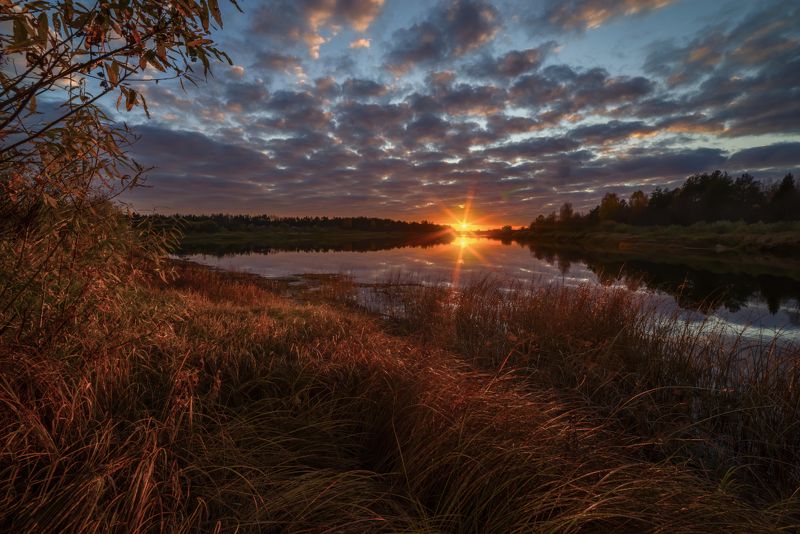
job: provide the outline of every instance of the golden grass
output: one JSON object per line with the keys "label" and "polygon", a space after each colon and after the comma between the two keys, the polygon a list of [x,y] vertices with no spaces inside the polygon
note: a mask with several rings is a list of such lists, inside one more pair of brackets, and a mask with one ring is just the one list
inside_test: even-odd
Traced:
{"label": "golden grass", "polygon": [[[0,359],[0,526],[11,531],[194,531],[270,531],[513,532],[599,530],[724,531],[759,532],[798,527],[796,502],[790,499],[763,501],[683,460],[643,453],[637,425],[628,430],[628,419],[642,407],[625,388],[618,391],[629,403],[604,406],[586,391],[598,388],[606,374],[583,378],[573,371],[625,360],[616,348],[620,334],[616,316],[604,320],[601,313],[627,313],[624,304],[606,303],[581,325],[598,324],[588,347],[585,339],[546,340],[553,334],[530,308],[522,316],[541,333],[534,339],[507,325],[507,310],[484,316],[497,302],[487,288],[464,294],[455,306],[426,294],[421,305],[429,325],[424,339],[389,331],[375,316],[353,309],[352,286],[327,287],[320,302],[295,302],[244,276],[229,276],[185,266],[173,282],[136,286],[124,311],[87,315],[82,337],[33,352],[5,342]],[[504,344],[529,347],[506,359]],[[582,347],[589,363],[579,366],[573,347]],[[567,362],[574,366],[559,373],[552,371]]]}

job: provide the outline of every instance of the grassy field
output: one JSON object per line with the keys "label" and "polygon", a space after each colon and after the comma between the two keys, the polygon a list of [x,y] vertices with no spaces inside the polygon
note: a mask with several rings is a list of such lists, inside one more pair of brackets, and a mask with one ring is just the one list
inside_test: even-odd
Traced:
{"label": "grassy field", "polygon": [[125,309],[95,309],[59,341],[5,343],[0,358],[0,525],[11,531],[161,530],[270,531],[505,532],[607,530],[766,532],[800,527],[798,421],[800,371],[796,358],[782,361],[770,347],[757,348],[747,362],[737,361],[741,346],[726,347],[713,331],[701,336],[674,319],[660,321],[628,292],[528,286],[503,295],[497,285],[485,280],[455,294],[441,288],[399,282],[376,289],[369,313],[354,300],[358,289],[348,279],[317,277],[300,286],[181,264],[166,283],[152,277],[126,287]]}
{"label": "grassy field", "polygon": [[[608,222],[597,225],[581,228],[544,228],[533,231],[521,230],[510,232],[504,237],[524,241],[576,245],[586,248],[627,251],[645,254],[653,253],[676,254],[685,256],[709,254],[727,254],[737,256],[765,255],[776,256],[800,257],[800,223],[788,222],[768,224],[760,223],[748,224],[737,222],[698,223],[690,226],[636,226]],[[499,238],[502,233],[495,233]]]}

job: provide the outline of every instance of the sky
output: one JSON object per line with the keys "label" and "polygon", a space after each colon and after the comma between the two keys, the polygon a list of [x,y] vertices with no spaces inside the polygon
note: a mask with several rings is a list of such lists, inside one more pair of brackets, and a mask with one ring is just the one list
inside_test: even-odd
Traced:
{"label": "sky", "polygon": [[800,169],[800,2],[791,0],[271,0],[239,0],[244,13],[225,5],[225,27],[213,35],[235,64],[216,64],[212,79],[185,90],[170,82],[142,85],[152,118],[137,113],[116,115],[141,136],[131,151],[139,162],[150,167],[146,187],[130,191],[123,199],[140,212],[177,213],[243,213],[288,216],[370,216],[449,223],[464,216],[478,223],[524,225],[570,201],[579,212],[594,206],[607,191],[623,194],[678,184],[691,174],[719,169],[768,181]]}

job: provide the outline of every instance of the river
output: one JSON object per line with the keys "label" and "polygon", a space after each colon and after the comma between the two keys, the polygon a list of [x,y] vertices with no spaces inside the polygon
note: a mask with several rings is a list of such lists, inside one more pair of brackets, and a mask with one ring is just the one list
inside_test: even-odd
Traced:
{"label": "river", "polygon": [[708,318],[728,324],[735,332],[745,329],[747,337],[779,335],[785,339],[800,340],[800,272],[794,277],[791,272],[739,266],[725,258],[689,264],[667,258],[640,258],[572,250],[534,247],[483,238],[460,236],[448,243],[400,246],[395,243],[368,242],[333,250],[277,250],[229,254],[197,253],[181,257],[217,268],[248,272],[267,277],[281,277],[306,274],[336,273],[349,275],[357,282],[371,284],[410,274],[421,280],[458,286],[488,275],[507,280],[542,283],[557,283],[572,286],[583,284],[622,286],[647,295],[665,310],[680,309],[691,320],[701,321]]}

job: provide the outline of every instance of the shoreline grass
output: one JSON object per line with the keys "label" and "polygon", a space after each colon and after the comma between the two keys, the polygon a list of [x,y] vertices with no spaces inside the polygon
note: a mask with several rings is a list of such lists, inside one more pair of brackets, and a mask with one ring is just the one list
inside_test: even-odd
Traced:
{"label": "shoreline grass", "polygon": [[[177,276],[167,283],[154,280],[133,286],[126,310],[111,314],[98,310],[84,319],[82,334],[48,346],[2,345],[0,393],[0,524],[11,530],[170,530],[497,532],[627,530],[771,532],[800,526],[797,497],[759,492],[750,478],[737,476],[744,464],[720,479],[713,468],[702,468],[640,431],[672,422],[658,419],[683,413],[683,400],[664,413],[648,404],[664,401],[640,393],[652,384],[637,382],[623,345],[642,340],[625,328],[632,312],[623,293],[601,300],[589,293],[523,295],[500,304],[491,283],[465,290],[454,308],[437,287],[424,287],[393,296],[409,314],[383,320],[354,306],[354,285],[345,279],[319,279],[320,285],[308,291],[249,276],[178,263]],[[522,326],[537,331],[536,337],[525,337]],[[513,318],[516,330],[498,326]]]}

